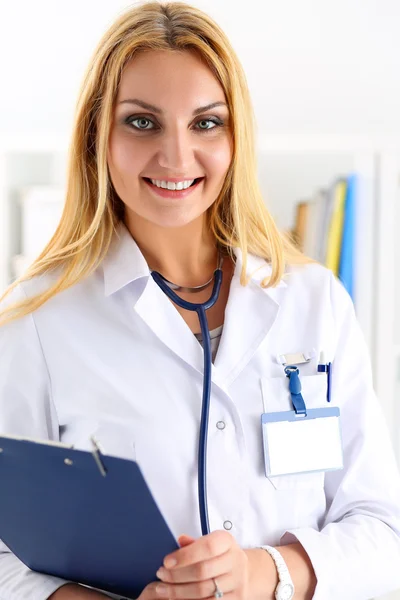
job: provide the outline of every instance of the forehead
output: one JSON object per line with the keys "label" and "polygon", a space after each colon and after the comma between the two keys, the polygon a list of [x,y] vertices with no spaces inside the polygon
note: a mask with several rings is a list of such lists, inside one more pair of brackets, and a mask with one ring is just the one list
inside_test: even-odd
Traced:
{"label": "forehead", "polygon": [[161,107],[166,113],[171,109],[192,110],[198,106],[218,101],[226,101],[224,91],[221,85],[207,65],[194,52],[184,51],[145,51],[136,56],[126,65],[122,74],[117,96],[117,101],[137,97]]}

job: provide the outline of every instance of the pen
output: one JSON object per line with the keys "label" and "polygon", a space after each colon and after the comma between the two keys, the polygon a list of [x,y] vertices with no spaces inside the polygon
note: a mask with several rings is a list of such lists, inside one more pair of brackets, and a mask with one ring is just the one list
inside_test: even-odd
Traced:
{"label": "pen", "polygon": [[331,400],[331,382],[332,368],[332,364],[330,361],[327,365],[327,401],[330,402]]}
{"label": "pen", "polygon": [[320,353],[320,358],[318,366],[318,372],[326,372],[327,374],[327,402],[331,402],[331,384],[332,368],[332,364],[331,362],[327,363],[325,363],[325,357],[323,352]]}

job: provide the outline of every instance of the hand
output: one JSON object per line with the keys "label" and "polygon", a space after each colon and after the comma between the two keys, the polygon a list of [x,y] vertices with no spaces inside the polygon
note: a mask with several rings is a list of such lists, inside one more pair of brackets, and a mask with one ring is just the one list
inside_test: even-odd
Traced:
{"label": "hand", "polygon": [[[245,600],[251,596],[250,583],[250,561],[245,551],[239,547],[232,535],[226,531],[218,530],[196,540],[186,535],[180,536],[179,541],[181,548],[164,558],[164,566],[157,571],[157,577],[163,581],[155,586],[156,596],[141,598],[139,600],[151,600],[163,598],[169,599],[180,598],[187,600],[213,598],[215,590],[214,577],[217,581],[218,587],[224,593],[224,597],[234,600]],[[175,566],[169,567],[169,559],[174,559],[178,562]],[[160,593],[160,588],[164,589],[164,593]]]}

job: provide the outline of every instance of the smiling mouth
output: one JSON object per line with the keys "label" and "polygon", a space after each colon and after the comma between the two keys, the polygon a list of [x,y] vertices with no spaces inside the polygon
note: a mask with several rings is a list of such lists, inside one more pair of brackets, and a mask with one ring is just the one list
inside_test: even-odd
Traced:
{"label": "smiling mouth", "polygon": [[[167,190],[169,189],[164,187],[156,186],[156,185],[152,183],[151,179],[146,177],[144,177],[142,178],[150,184],[159,189],[162,189]],[[185,189],[188,189],[193,186],[195,185],[205,177],[201,177],[199,178],[194,179],[193,183],[187,188]],[[183,190],[168,190],[170,191],[181,191]]]}

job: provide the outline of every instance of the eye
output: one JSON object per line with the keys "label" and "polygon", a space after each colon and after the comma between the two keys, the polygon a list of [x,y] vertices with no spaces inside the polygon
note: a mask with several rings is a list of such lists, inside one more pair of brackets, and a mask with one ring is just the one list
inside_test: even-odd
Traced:
{"label": "eye", "polygon": [[135,122],[136,121],[140,123],[139,127],[135,125],[134,128],[136,129],[143,130],[147,130],[149,129],[143,126],[142,127],[143,123],[151,123],[153,122],[149,119],[145,117],[137,117],[133,119],[130,117],[126,120],[127,124],[131,124]]}
{"label": "eye", "polygon": [[[148,131],[153,130],[158,128],[154,126],[154,122],[150,119],[143,116],[137,117],[128,117],[125,121],[126,124],[130,126],[139,131]],[[203,119],[204,118],[196,122],[197,125],[201,125],[198,129],[205,132],[211,131],[217,127],[221,127],[224,125],[223,121],[218,118]],[[146,127],[146,124],[152,124],[154,127]],[[210,124],[211,122],[212,126],[202,126],[205,124]],[[137,121],[138,125],[134,124]]]}
{"label": "eye", "polygon": [[199,126],[201,124],[207,123],[211,123],[214,125],[211,127],[204,127],[206,128],[200,127],[201,130],[207,131],[211,130],[223,125],[223,122],[218,119],[214,120],[215,119],[202,119],[198,122]]}

